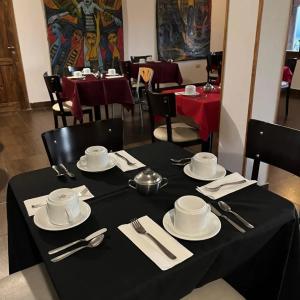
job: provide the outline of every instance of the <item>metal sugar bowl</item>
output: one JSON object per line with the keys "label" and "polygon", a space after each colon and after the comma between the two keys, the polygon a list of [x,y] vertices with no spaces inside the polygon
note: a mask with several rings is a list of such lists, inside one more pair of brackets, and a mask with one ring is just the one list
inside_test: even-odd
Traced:
{"label": "metal sugar bowl", "polygon": [[162,176],[156,172],[149,168],[146,168],[135,176],[134,179],[129,179],[128,184],[130,187],[135,189],[139,192],[145,195],[153,194],[158,192],[158,190],[162,188],[168,184],[168,179]]}

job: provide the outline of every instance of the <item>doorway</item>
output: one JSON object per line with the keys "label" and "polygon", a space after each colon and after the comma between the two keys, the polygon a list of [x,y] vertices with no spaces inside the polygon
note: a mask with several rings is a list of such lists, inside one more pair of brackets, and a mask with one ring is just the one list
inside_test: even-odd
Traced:
{"label": "doorway", "polygon": [[25,84],[25,80],[21,57],[16,28],[13,10],[12,1],[5,0],[0,2],[0,112],[15,111],[28,108],[29,106],[28,98]]}

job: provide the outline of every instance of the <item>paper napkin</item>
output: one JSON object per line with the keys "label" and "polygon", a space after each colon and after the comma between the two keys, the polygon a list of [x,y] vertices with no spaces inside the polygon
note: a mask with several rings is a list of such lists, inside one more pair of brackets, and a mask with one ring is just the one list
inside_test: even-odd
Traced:
{"label": "paper napkin", "polygon": [[131,224],[120,225],[118,229],[125,235],[147,256],[162,270],[167,270],[182,262],[187,259],[194,254],[183,246],[150,218],[148,216],[144,216],[138,219],[146,230],[146,231],[150,233],[170,251],[174,254],[177,258],[173,260],[164,254],[160,249],[150,238],[145,235],[137,233]]}
{"label": "paper napkin", "polygon": [[136,159],[124,150],[120,150],[122,151],[118,151],[118,153],[126,158],[131,162],[135,163],[135,165],[129,166],[125,160],[119,157],[113,153],[112,154],[116,161],[117,162],[117,166],[124,172],[125,172],[141,168],[141,167],[145,167],[145,165]]}
{"label": "paper napkin", "polygon": [[[218,199],[224,196],[244,188],[257,182],[256,180],[249,180],[245,178],[241,175],[239,173],[235,172],[222,178],[209,183],[196,189],[197,191],[214,200]],[[210,191],[205,187],[216,187],[222,184],[227,183],[243,180],[243,179],[247,181],[246,182],[241,184],[224,186],[222,187],[217,191]]]}
{"label": "paper napkin", "polygon": [[[25,200],[24,203],[25,206],[28,214],[29,216],[33,216],[40,207],[34,208],[33,209],[32,205],[46,204],[48,195],[43,195],[45,196],[41,196]],[[87,191],[84,195],[79,197],[80,200],[84,200],[83,201],[94,197],[94,195],[89,191]],[[71,189],[78,193],[79,193],[87,187],[84,185],[82,185]]]}

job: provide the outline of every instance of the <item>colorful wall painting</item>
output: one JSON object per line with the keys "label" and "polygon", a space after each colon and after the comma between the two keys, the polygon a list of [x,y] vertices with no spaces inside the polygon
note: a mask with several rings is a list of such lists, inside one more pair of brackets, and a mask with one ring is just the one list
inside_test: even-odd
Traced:
{"label": "colorful wall painting", "polygon": [[119,61],[123,59],[124,54],[123,39],[122,0],[84,0],[80,1],[72,0],[44,0],[45,13],[52,70],[53,74],[65,74],[68,66],[83,67],[90,67],[94,72],[99,71],[103,71],[112,68],[119,69]]}

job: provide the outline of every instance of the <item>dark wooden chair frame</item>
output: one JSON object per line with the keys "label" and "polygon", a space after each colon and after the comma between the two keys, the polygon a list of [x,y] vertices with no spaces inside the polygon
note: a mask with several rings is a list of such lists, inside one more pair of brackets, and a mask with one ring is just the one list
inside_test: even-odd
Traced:
{"label": "dark wooden chair frame", "polygon": [[254,160],[251,179],[257,180],[259,171],[260,163],[261,162],[267,163],[285,170],[294,174],[300,177],[300,131],[295,129],[290,128],[257,120],[250,119],[248,125],[246,148],[246,157]]}
{"label": "dark wooden chair frame", "polygon": [[77,162],[84,153],[85,149],[94,145],[100,145],[106,147],[110,151],[117,151],[123,149],[123,122],[121,118],[115,119],[104,120],[60,128],[42,133],[42,138],[50,164]]}
{"label": "dark wooden chair frame", "polygon": [[[58,128],[58,117],[60,116],[62,119],[63,126],[66,127],[67,125],[66,117],[68,116],[72,116],[72,115],[71,111],[65,111],[63,105],[62,92],[62,88],[60,80],[60,77],[57,75],[48,75],[46,71],[43,75],[47,88],[51,102],[52,106],[56,104],[56,103],[59,105],[60,111],[56,111],[52,109],[54,120],[55,128]],[[83,110],[83,114],[88,114],[89,116],[89,121],[92,122],[93,120],[93,109],[91,108],[87,108]],[[76,118],[75,117],[72,124],[76,124]],[[56,98],[55,100],[54,96],[55,94]],[[82,119],[80,122],[83,123]]]}
{"label": "dark wooden chair frame", "polygon": [[218,52],[210,52],[207,56],[206,58],[207,62],[206,71],[207,69],[207,82],[213,82],[211,81],[218,79],[214,77],[212,77],[210,76],[210,72],[214,69],[213,66],[217,66],[216,67],[218,73],[218,77],[221,78],[222,65],[223,53],[224,52],[220,51]]}

